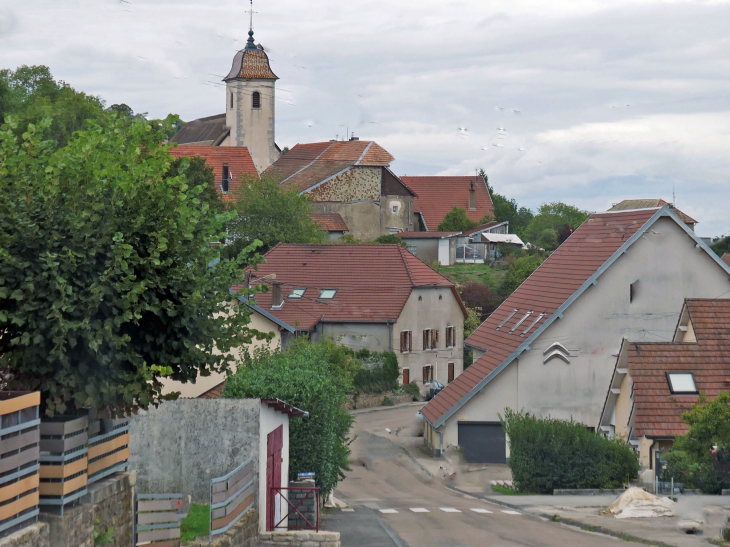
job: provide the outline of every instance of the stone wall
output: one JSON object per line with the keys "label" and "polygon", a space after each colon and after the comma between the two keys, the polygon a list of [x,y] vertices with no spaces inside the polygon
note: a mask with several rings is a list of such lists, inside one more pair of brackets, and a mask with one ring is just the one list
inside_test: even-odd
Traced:
{"label": "stone wall", "polygon": [[193,503],[209,503],[209,482],[211,478],[225,475],[245,461],[251,455],[254,459],[254,468],[258,470],[259,438],[259,409],[260,403],[258,399],[181,399],[167,402],[156,409],[152,408],[133,417],[130,423],[131,439],[130,466],[138,472],[137,485],[140,493],[156,493],[179,492],[186,498],[191,495]]}
{"label": "stone wall", "polygon": [[290,532],[264,532],[259,535],[259,540],[261,547],[275,547],[279,546],[294,547],[340,547],[340,532],[312,532],[292,531]]}
{"label": "stone wall", "polygon": [[309,191],[314,201],[335,202],[352,202],[362,200],[368,200],[379,201],[381,192],[381,167],[356,166]]}
{"label": "stone wall", "polygon": [[50,544],[50,528],[48,524],[41,522],[26,527],[10,535],[0,539],[0,547],[48,547]]}
{"label": "stone wall", "polygon": [[[300,528],[304,528],[310,526],[307,521],[313,525],[316,521],[316,495],[310,491],[302,490],[288,490],[287,495],[289,502],[295,506],[301,515],[294,511],[289,515],[288,522],[288,527],[293,529]],[[305,480],[303,481],[293,481],[289,483],[289,488],[314,488],[314,480]]]}
{"label": "stone wall", "polygon": [[385,392],[383,393],[366,393],[349,396],[349,400],[346,405],[346,409],[350,410],[376,407],[383,406],[383,401],[385,397],[389,397],[394,404],[401,404],[411,402],[413,401],[413,397],[408,394],[404,394],[395,396],[390,392]]}
{"label": "stone wall", "polygon": [[259,527],[258,522],[259,514],[255,509],[251,509],[229,530],[225,533],[219,536],[214,536],[212,542],[207,538],[200,538],[187,542],[188,547],[253,547],[259,544],[258,539]]}

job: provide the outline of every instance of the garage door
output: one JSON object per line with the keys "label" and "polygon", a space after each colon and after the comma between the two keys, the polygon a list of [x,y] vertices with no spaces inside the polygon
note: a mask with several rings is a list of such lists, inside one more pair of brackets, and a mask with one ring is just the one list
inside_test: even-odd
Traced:
{"label": "garage door", "polygon": [[506,449],[505,434],[500,423],[470,422],[458,422],[458,443],[462,448],[466,461],[472,463],[506,463]]}

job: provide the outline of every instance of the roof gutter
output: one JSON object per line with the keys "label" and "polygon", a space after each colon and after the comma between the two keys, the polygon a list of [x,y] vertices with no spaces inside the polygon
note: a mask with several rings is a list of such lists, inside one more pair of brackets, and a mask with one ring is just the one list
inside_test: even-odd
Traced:
{"label": "roof gutter", "polygon": [[[528,351],[532,342],[536,339],[557,319],[562,317],[565,310],[592,285],[596,284],[599,277],[634,243],[661,217],[670,216],[692,236],[693,232],[672,212],[668,206],[663,206],[634,234],[587,280],[540,326],[514,351],[496,368],[491,372],[438,419],[434,422],[430,422],[434,428],[440,427],[469,400],[480,391],[509,365],[512,361],[520,356],[524,351]],[[723,264],[726,271],[730,274],[730,267]],[[712,254],[714,253],[703,243],[705,249]],[[721,259],[715,255],[717,263],[722,263]],[[693,236],[696,241],[698,236]]]}
{"label": "roof gutter", "polygon": [[[262,308],[255,304],[253,304],[251,300],[247,299],[243,296],[238,296],[237,299],[261,315],[265,317],[291,333],[295,333],[295,328],[289,325],[288,324]],[[229,292],[234,295],[237,293],[230,288]]]}

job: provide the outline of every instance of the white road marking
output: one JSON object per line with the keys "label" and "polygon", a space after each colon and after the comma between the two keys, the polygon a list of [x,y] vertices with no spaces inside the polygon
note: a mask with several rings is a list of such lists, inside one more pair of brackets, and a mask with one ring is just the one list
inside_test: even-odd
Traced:
{"label": "white road marking", "polygon": [[354,512],[354,509],[352,508],[342,508],[341,511],[346,512]]}
{"label": "white road marking", "polygon": [[516,511],[510,510],[502,510],[501,512],[506,514],[513,515],[521,515],[521,513]]}
{"label": "white road marking", "polygon": [[465,494],[462,496],[467,499],[474,500],[478,499],[477,498],[473,496]]}
{"label": "white road marking", "polygon": [[446,507],[442,507],[441,510],[448,513],[460,513],[461,511],[455,508]]}
{"label": "white road marking", "polygon": [[410,508],[411,511],[415,513],[429,513],[430,511],[428,509],[424,508]]}
{"label": "white road marking", "polygon": [[395,509],[379,509],[380,512],[384,514],[396,514],[399,512]]}
{"label": "white road marking", "polygon": [[492,514],[492,511],[487,510],[482,508],[471,508],[471,511],[482,514]]}

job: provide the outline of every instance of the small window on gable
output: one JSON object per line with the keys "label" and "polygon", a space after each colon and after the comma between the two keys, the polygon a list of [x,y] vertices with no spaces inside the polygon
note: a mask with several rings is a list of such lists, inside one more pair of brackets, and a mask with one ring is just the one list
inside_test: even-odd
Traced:
{"label": "small window on gable", "polygon": [[398,207],[397,205],[393,205],[392,208],[392,212],[393,214],[397,214],[398,212]]}
{"label": "small window on gable", "polygon": [[630,284],[629,291],[629,302],[632,303],[633,301],[637,296],[638,283],[638,279]]}
{"label": "small window on gable", "polygon": [[336,289],[322,289],[320,292],[319,299],[322,300],[333,300],[337,291]]}
{"label": "small window on gable", "polygon": [[222,190],[225,194],[229,192],[229,179],[230,175],[229,170],[229,166],[227,165],[223,165],[222,170]]}
{"label": "small window on gable", "polygon": [[252,108],[257,109],[261,108],[261,99],[260,92],[256,91],[252,93]]}
{"label": "small window on gable", "polygon": [[671,394],[697,394],[698,392],[695,380],[693,374],[688,372],[683,372],[679,373],[666,373]]}
{"label": "small window on gable", "polygon": [[305,293],[306,289],[307,288],[294,288],[287,298],[292,299],[301,299]]}
{"label": "small window on gable", "polygon": [[233,109],[234,103],[234,99],[232,91],[230,94],[230,108]]}

